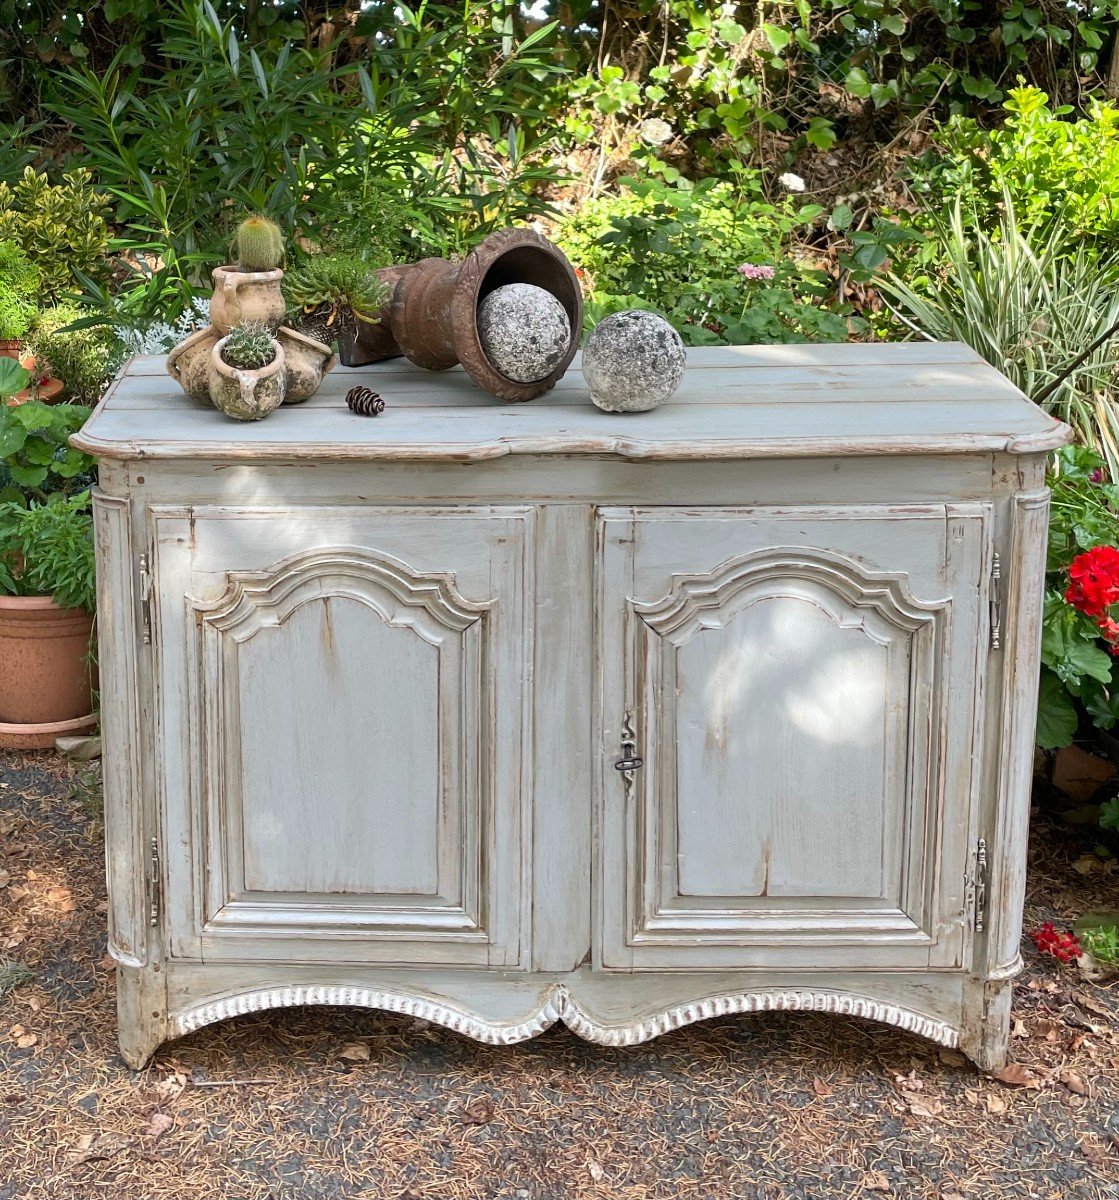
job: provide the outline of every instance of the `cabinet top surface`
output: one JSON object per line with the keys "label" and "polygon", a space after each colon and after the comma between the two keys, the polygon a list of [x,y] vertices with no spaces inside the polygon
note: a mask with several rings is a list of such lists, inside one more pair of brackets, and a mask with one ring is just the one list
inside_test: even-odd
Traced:
{"label": "cabinet top surface", "polygon": [[[667,403],[646,414],[607,414],[593,406],[576,360],[555,390],[532,402],[513,404],[487,397],[460,368],[434,374],[397,359],[358,369],[334,368],[310,401],[282,408],[260,422],[239,422],[189,399],[166,373],[162,356],[133,358],[72,444],[97,456],[119,459],[480,461],[510,454],[611,456],[628,459],[732,459],[853,455],[1048,451],[1071,440],[1069,428],[1041,411],[1006,379],[961,343],[899,343],[692,348],[682,388]],[[386,401],[385,413],[373,419],[354,415],[345,407],[345,392],[358,382],[373,387]]]}

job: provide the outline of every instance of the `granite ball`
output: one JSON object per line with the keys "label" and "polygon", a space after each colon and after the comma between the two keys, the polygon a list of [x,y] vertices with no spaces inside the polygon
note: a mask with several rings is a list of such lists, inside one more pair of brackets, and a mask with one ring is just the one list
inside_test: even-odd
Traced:
{"label": "granite ball", "polygon": [[646,311],[629,310],[609,315],[592,330],[583,349],[582,370],[593,401],[602,410],[618,413],[648,411],[668,399],[679,387],[685,371],[685,350],[681,337],[664,318]]}
{"label": "granite ball", "polygon": [[515,283],[498,287],[483,298],[478,307],[477,320],[479,339],[484,353],[496,370],[509,379],[522,383],[532,383],[545,378],[562,362],[571,345],[571,328],[567,313],[557,298],[544,289],[526,283]]}

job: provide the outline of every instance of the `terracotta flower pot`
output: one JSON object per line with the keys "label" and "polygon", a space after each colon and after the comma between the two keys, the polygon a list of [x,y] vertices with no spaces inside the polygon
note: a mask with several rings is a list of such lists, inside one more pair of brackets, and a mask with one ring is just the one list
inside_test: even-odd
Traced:
{"label": "terracotta flower pot", "polygon": [[189,397],[201,403],[210,404],[211,352],[221,336],[212,325],[192,334],[171,350],[166,361],[166,368],[170,376],[177,381]]}
{"label": "terracotta flower pot", "polygon": [[391,325],[391,313],[392,299],[396,289],[402,279],[416,268],[417,264],[398,264],[377,270],[376,274],[389,289],[389,295],[381,309],[374,315],[374,319],[357,319],[352,329],[341,329],[337,332],[339,360],[343,366],[355,367],[403,355],[403,351],[397,343]]}
{"label": "terracotta flower pot", "polygon": [[0,356],[9,357],[18,360],[20,359],[21,339],[0,339]]}
{"label": "terracotta flower pot", "polygon": [[[28,387],[9,397],[6,403],[10,406],[16,406],[32,401],[36,401],[48,404],[54,404],[60,401],[65,386],[65,382],[47,374],[37,385]],[[40,360],[30,355],[19,360],[22,366],[29,370],[34,377],[40,366]]]}
{"label": "terracotta flower pot", "polygon": [[333,368],[337,361],[329,346],[288,327],[281,327],[276,334],[276,339],[282,348],[285,364],[285,379],[284,404],[297,404],[306,400],[317,391],[325,374]]}
{"label": "terracotta flower pot", "polygon": [[94,725],[89,657],[92,617],[82,609],[60,609],[50,597],[0,597],[0,748],[46,748],[52,746],[57,737],[90,729]]}
{"label": "terracotta flower pot", "polygon": [[[550,390],[566,371],[577,349],[582,329],[583,302],[579,282],[568,260],[557,247],[541,235],[526,229],[505,229],[489,236],[461,264],[442,259],[424,259],[401,276],[394,290],[390,311],[391,332],[401,352],[411,361],[427,369],[443,370],[460,363],[481,388],[500,398],[513,401],[527,401]],[[495,289],[511,283],[527,283],[551,292],[566,312],[571,336],[565,355],[546,376],[531,382],[520,382],[503,375],[488,358],[479,338],[477,315],[479,302]]]}
{"label": "terracotta flower pot", "polygon": [[285,395],[285,353],[282,345],[273,338],[275,357],[264,367],[253,369],[234,368],[224,361],[222,354],[226,341],[224,336],[211,350],[210,397],[215,407],[227,415],[239,420],[257,420],[267,416],[283,403]]}
{"label": "terracotta flower pot", "polygon": [[212,272],[214,291],[210,304],[211,323],[222,337],[233,327],[250,322],[266,324],[274,333],[283,322],[286,307],[281,288],[283,269],[256,272],[242,271],[233,266],[221,266]]}

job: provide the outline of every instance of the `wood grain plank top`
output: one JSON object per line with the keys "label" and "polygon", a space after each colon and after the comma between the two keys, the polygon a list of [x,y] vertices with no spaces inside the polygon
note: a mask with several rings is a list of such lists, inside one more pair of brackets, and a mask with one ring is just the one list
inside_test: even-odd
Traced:
{"label": "wood grain plank top", "polygon": [[[693,348],[684,382],[670,402],[647,414],[605,414],[592,405],[577,360],[552,393],[522,405],[488,398],[459,367],[444,373],[426,372],[401,359],[356,369],[335,368],[316,395],[303,405],[285,407],[260,422],[241,423],[188,399],[165,373],[163,357],[132,358],[72,444],[93,454],[116,459],[319,460],[481,461],[510,454],[615,456],[631,459],[741,459],[771,457],[990,452],[1041,453],[1071,440],[1067,426],[1043,413],[1006,379],[962,344],[898,343]],[[386,411],[375,419],[356,417],[345,407],[345,392],[357,382],[371,386],[386,399]]]}

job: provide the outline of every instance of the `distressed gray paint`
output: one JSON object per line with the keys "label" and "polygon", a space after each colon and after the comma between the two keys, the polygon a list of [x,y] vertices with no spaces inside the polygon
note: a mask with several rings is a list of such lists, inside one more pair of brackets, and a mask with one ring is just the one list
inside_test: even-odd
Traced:
{"label": "distressed gray paint", "polygon": [[[1045,529],[1044,454],[1068,435],[962,346],[881,345],[697,350],[676,401],[638,418],[596,411],[576,376],[530,407],[487,403],[458,371],[438,377],[395,363],[332,375],[306,404],[243,427],[188,402],[153,359],[135,359],[77,441],[104,455],[97,508],[110,907],[122,1051],[137,1066],[165,1039],[242,1011],[298,1003],[357,1004],[419,1014],[490,1042],[518,1041],[559,1020],[593,1041],[624,1045],[711,1015],[779,1008],[850,1012],[918,1031],[993,1067],[1004,1060],[1020,923]],[[352,417],[342,399],[356,379],[390,399],[384,424]],[[1002,559],[1003,647],[989,649],[988,581],[994,552]],[[973,930],[975,843],[985,837],[990,863],[985,931]],[[631,774],[613,769],[628,727],[646,764]]]}

